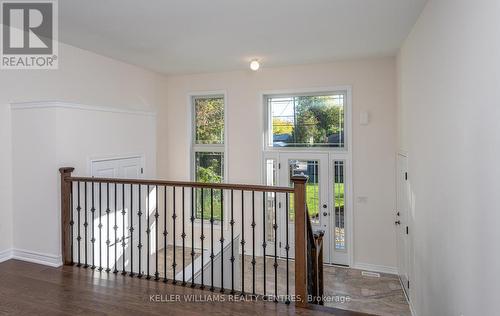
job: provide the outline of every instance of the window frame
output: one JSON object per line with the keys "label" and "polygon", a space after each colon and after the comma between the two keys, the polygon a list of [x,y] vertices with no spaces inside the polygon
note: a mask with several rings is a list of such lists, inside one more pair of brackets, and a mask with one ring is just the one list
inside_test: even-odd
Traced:
{"label": "window frame", "polygon": [[[353,172],[352,168],[353,160],[352,153],[353,129],[353,118],[352,85],[340,85],[334,86],[277,90],[263,90],[259,92],[258,100],[262,110],[262,123],[261,127],[262,151],[260,158],[261,172],[261,183],[265,185],[266,173],[264,168],[266,159],[275,159],[279,161],[281,153],[295,152],[296,153],[304,152],[315,153],[329,153],[329,164],[334,160],[343,160],[345,164],[344,175],[348,180],[345,186],[345,202],[347,206],[346,216],[347,224],[345,227],[348,231],[345,237],[347,251],[346,251],[348,266],[353,267],[355,263],[354,260],[354,217]],[[326,147],[277,147],[269,146],[268,139],[272,121],[270,119],[270,108],[267,102],[267,96],[277,97],[281,96],[325,94],[338,92],[343,90],[346,94],[345,115],[344,120],[345,144],[344,148]],[[278,186],[285,185],[281,183],[278,178]],[[330,179],[333,174],[329,174]],[[329,190],[331,190],[330,184],[329,182]]]}
{"label": "window frame", "polygon": [[[223,179],[222,183],[228,183],[228,171],[227,150],[228,146],[227,135],[227,96],[226,91],[219,90],[221,91],[208,91],[192,92],[188,93],[189,122],[189,137],[190,141],[189,152],[190,161],[189,166],[189,176],[191,181],[196,181],[196,152],[213,152],[222,153],[223,161]],[[222,96],[224,103],[223,109],[224,113],[224,131],[223,135],[224,139],[222,144],[196,144],[196,117],[195,104],[194,100],[197,98],[216,98]],[[214,226],[219,227],[220,228],[226,221],[227,215],[225,211],[221,220],[221,221],[214,220]],[[201,219],[196,217],[194,222],[200,225]],[[226,200],[224,203],[224,207],[226,210]],[[211,219],[204,219],[204,221],[208,221]]]}
{"label": "window frame", "polygon": [[[281,151],[306,151],[331,152],[347,153],[351,151],[351,145],[352,131],[351,133],[352,90],[351,86],[336,86],[338,87],[305,89],[300,90],[266,91],[261,94],[261,99],[264,107],[263,112],[264,116],[263,137],[263,150],[266,152]],[[303,146],[275,147],[271,145],[272,135],[272,115],[268,100],[270,98],[302,96],[318,96],[327,95],[331,94],[343,94],[345,99],[344,110],[344,147],[316,146]]]}

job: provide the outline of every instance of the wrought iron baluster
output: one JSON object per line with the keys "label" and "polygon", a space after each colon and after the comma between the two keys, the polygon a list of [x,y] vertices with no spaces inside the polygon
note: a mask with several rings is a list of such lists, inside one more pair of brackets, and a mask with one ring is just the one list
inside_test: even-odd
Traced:
{"label": "wrought iron baluster", "polygon": [[118,272],[117,265],[118,260],[117,255],[117,249],[118,241],[117,232],[118,228],[117,221],[117,209],[118,211],[117,204],[117,183],[115,183],[114,188],[114,228],[113,226],[114,232],[114,266],[113,273],[117,273]]}
{"label": "wrought iron baluster", "polygon": [[194,269],[194,258],[195,254],[194,249],[194,228],[195,214],[194,195],[194,187],[191,187],[191,215],[190,219],[191,223],[191,265],[192,269],[191,278],[191,287],[195,287],[195,283],[194,274],[195,276]]}
{"label": "wrought iron baluster", "polygon": [[255,266],[256,262],[255,257],[255,225],[256,227],[255,218],[255,191],[252,191],[252,225],[251,223],[252,231],[252,262],[251,260],[252,268],[252,294],[256,296],[255,287]]}
{"label": "wrought iron baluster", "polygon": [[130,225],[129,229],[130,233],[130,276],[132,277],[134,276],[133,267],[133,230],[134,232],[133,223],[134,212],[133,209],[133,184],[130,184]]}
{"label": "wrought iron baluster", "polygon": [[172,283],[175,284],[177,283],[176,276],[176,265],[177,267],[176,260],[176,228],[175,230],[176,224],[176,217],[177,219],[176,210],[176,188],[174,185],[173,190],[173,214],[172,212],[173,225],[172,234],[173,234],[172,238],[173,244],[173,253],[172,251],[173,257],[173,261],[172,265],[173,273],[173,279]]}
{"label": "wrought iron baluster", "polygon": [[85,240],[84,247],[84,251],[85,259],[84,268],[88,268],[88,217],[88,202],[87,189],[88,183],[84,182],[85,187],[84,188],[84,193],[85,197],[84,202],[84,209],[85,207],[84,216],[85,216],[84,221],[84,242]]}
{"label": "wrought iron baluster", "polygon": [[231,231],[231,259],[230,257],[231,263],[231,292],[229,293],[233,294],[235,293],[234,276],[234,263],[235,259],[234,254],[234,207],[234,190],[231,190],[231,211],[230,215],[231,219],[230,221]]}
{"label": "wrought iron baluster", "polygon": [[141,226],[142,208],[141,204],[142,198],[141,189],[142,185],[140,183],[138,186],[138,214],[137,212],[138,218],[138,238],[139,236],[138,243],[138,272],[137,276],[138,278],[142,278],[143,274],[141,267],[142,247],[141,236],[142,224]]}
{"label": "wrought iron baluster", "polygon": [[213,250],[214,244],[214,205],[214,200],[213,196],[214,192],[212,187],[210,190],[210,199],[211,197],[210,206],[210,217],[211,235],[210,233],[211,239],[211,252],[210,256],[211,264],[211,284],[210,291],[214,291],[214,263],[213,265],[214,258],[214,254]]}
{"label": "wrought iron baluster", "polygon": [[[224,259],[223,253],[224,247],[224,242],[223,227],[221,227],[220,234],[220,243],[221,263],[221,286],[220,291],[222,294],[225,290],[224,289],[224,263],[223,265]],[[224,219],[224,190],[222,189],[220,190],[221,194],[221,221],[225,220]],[[222,226],[222,221],[221,224]]]}
{"label": "wrought iron baluster", "polygon": [[98,226],[99,230],[99,266],[98,271],[102,271],[103,270],[102,265],[102,219],[102,185],[103,184],[99,183],[99,222]]}
{"label": "wrought iron baluster", "polygon": [[73,203],[74,197],[73,190],[74,184],[75,183],[71,182],[70,187],[70,220],[71,240],[71,264],[74,264],[74,215],[74,211],[73,206],[74,208],[74,201]]}
{"label": "wrought iron baluster", "polygon": [[167,241],[167,237],[168,233],[167,228],[167,186],[164,186],[164,229],[163,233],[164,239],[164,277],[163,282],[167,282],[168,281],[167,274],[167,245],[168,247]]}
{"label": "wrought iron baluster", "polygon": [[290,304],[289,282],[289,230],[289,193],[285,193],[286,201],[285,207],[286,223],[286,228],[285,226],[286,234],[286,244],[285,248],[286,252],[286,297],[285,304]]}
{"label": "wrought iron baluster", "polygon": [[91,214],[92,218],[91,222],[92,226],[91,225],[92,237],[91,241],[92,247],[92,264],[91,269],[95,269],[96,268],[95,263],[95,240],[96,242],[95,235],[95,193],[94,195],[95,187],[95,183],[92,182],[91,195],[91,201],[92,199],[91,206]]}
{"label": "wrought iron baluster", "polygon": [[159,195],[158,191],[158,187],[156,184],[155,189],[155,217],[155,280],[157,281],[159,280],[158,261],[158,241],[159,243],[158,234],[158,222],[159,212],[158,214],[159,202],[158,195]]}
{"label": "wrought iron baluster", "polygon": [[109,273],[110,272],[109,259],[110,238],[109,234],[110,236],[109,230],[110,232],[110,224],[109,215],[110,211],[109,200],[110,195],[109,192],[109,183],[106,184],[107,189],[106,194],[106,214],[107,228],[106,232],[107,236],[106,242],[107,262],[107,267],[105,271]]}
{"label": "wrought iron baluster", "polygon": [[78,180],[77,185],[77,234],[77,245],[78,251],[77,258],[77,266],[80,267],[81,265],[81,246],[80,248],[81,240],[80,228],[81,224],[80,217],[81,212],[80,197],[80,183]]}
{"label": "wrought iron baluster", "polygon": [[150,273],[150,231],[151,233],[150,226],[150,187],[151,186],[147,185],[146,202],[146,216],[146,232],[147,242],[146,263],[147,264],[146,271],[146,279],[150,279],[151,278]]}
{"label": "wrought iron baluster", "polygon": [[266,249],[267,245],[266,240],[265,225],[266,227],[266,192],[263,192],[263,201],[262,205],[263,211],[263,225],[262,229],[263,233],[263,241],[262,245],[263,251],[263,291],[264,299],[266,299]]}
{"label": "wrought iron baluster", "polygon": [[245,292],[244,282],[245,278],[244,277],[244,273],[245,249],[244,228],[244,190],[242,190],[241,193],[241,243],[242,249],[241,270],[241,284],[242,282],[241,291],[243,295]]}
{"label": "wrought iron baluster", "polygon": [[278,238],[277,231],[278,227],[277,222],[277,197],[278,195],[275,191],[274,196],[274,222],[273,226],[274,234],[274,265],[273,263],[275,278],[275,294],[274,301],[277,302],[278,294],[278,275],[277,268],[278,270],[277,254],[277,250],[278,246],[277,242]]}
{"label": "wrought iron baluster", "polygon": [[122,275],[126,275],[126,263],[125,258],[126,260],[125,249],[126,245],[125,238],[125,220],[126,216],[125,203],[125,184],[122,184],[122,234]]}
{"label": "wrought iron baluster", "polygon": [[182,235],[181,233],[182,241],[182,267],[183,265],[182,273],[182,285],[184,286],[186,285],[185,274],[185,236],[186,238],[185,229],[185,187],[182,187]]}
{"label": "wrought iron baluster", "polygon": [[[204,229],[204,188],[201,188],[201,223],[200,221],[201,227],[201,232],[200,236],[201,244],[201,260],[203,266],[204,260],[204,237],[205,239],[203,227]],[[203,289],[205,287],[204,284],[204,270],[202,267],[201,272],[201,287],[199,288]]]}

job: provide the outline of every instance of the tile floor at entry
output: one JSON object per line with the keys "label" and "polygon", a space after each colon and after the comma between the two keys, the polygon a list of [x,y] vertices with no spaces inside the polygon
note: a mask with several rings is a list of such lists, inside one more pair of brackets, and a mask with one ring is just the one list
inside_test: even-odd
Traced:
{"label": "tile floor at entry", "polygon": [[[381,274],[380,278],[361,275],[362,270],[326,265],[324,269],[324,291],[326,296],[342,298],[350,297],[348,301],[338,302],[326,302],[325,306],[379,315],[396,316],[411,316],[410,310],[397,275]],[[275,285],[274,270],[274,257],[268,257],[266,261],[266,294],[274,294]],[[264,267],[262,257],[256,257],[255,276],[255,293],[263,294]],[[286,293],[286,260],[278,258],[278,294]],[[252,257],[246,254],[244,263],[245,292],[252,293]],[[173,249],[170,245],[167,249],[167,277],[173,278],[171,266],[173,262],[172,253]],[[289,280],[290,294],[294,294],[294,262],[289,260]],[[176,254],[177,272],[181,271],[182,263],[182,247],[176,247]],[[185,248],[185,265],[189,265],[191,261],[191,248]],[[163,251],[159,251],[159,271],[163,271]],[[200,255],[199,250],[195,250],[195,258]],[[209,284],[209,279],[204,282]],[[160,272],[161,277],[164,274]]]}
{"label": "tile floor at entry", "polygon": [[[396,275],[386,274],[381,274],[380,278],[361,275],[362,270],[326,265],[324,267],[324,294],[330,297],[349,298],[349,302],[326,302],[324,306],[334,307],[342,309],[379,315],[394,316],[410,316],[411,312],[400,283],[399,279]],[[267,293],[274,294],[274,258],[267,258],[266,262],[267,280],[266,285]],[[278,293],[282,293],[286,292],[286,261],[278,258]],[[263,261],[261,256],[256,259],[256,293],[263,293]],[[246,291],[251,291],[252,283],[252,275],[251,256],[245,256],[245,287]],[[290,289],[290,293],[294,293],[294,262],[289,260]]]}

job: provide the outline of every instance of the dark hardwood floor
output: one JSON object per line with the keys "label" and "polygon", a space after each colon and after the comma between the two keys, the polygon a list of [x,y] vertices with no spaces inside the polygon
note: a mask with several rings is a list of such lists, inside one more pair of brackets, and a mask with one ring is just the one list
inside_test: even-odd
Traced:
{"label": "dark hardwood floor", "polygon": [[[5,315],[184,315],[209,315],[213,314],[226,315],[281,315],[285,314],[310,315],[367,316],[364,314],[320,307],[308,309],[297,309],[292,305],[278,303],[258,301],[248,302],[229,302],[229,297],[225,296],[225,302],[207,301],[207,295],[216,295],[208,291],[141,279],[116,274],[69,266],[58,268],[53,268],[41,265],[14,260],[10,260],[0,264],[0,314]],[[197,298],[197,302],[188,302],[184,298]],[[179,301],[174,295],[178,295]],[[164,301],[170,298],[170,302]]]}

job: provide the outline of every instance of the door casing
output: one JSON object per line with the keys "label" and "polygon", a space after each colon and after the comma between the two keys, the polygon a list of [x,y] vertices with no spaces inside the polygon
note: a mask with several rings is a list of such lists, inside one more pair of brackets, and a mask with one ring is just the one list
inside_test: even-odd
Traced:
{"label": "door casing", "polygon": [[[318,160],[320,163],[320,181],[326,177],[326,182],[320,190],[320,207],[326,202],[329,215],[325,217],[320,214],[320,224],[327,227],[314,227],[312,228],[329,228],[331,233],[325,233],[324,244],[324,254],[323,258],[325,263],[338,264],[348,266],[352,266],[353,250],[353,227],[352,204],[352,175],[351,162],[349,153],[339,152],[313,151],[293,151],[288,150],[281,152],[282,151],[265,152],[263,160],[263,179],[267,178],[265,164],[267,159],[273,159],[282,166],[276,171],[278,172],[276,185],[281,186],[289,186],[287,174],[288,164],[288,159],[309,160]],[[339,251],[334,249],[334,237],[335,213],[332,207],[334,205],[333,186],[334,172],[333,167],[334,161],[342,160],[344,163],[345,185],[345,225],[346,233],[345,238],[346,246],[345,250]],[[286,231],[282,228],[279,235],[280,247],[278,251],[280,256],[286,256],[285,249]],[[289,256],[294,253],[293,240],[294,225],[289,223],[289,245],[290,247]],[[280,197],[279,204],[284,212],[286,202],[284,197]],[[279,226],[283,228],[286,223],[286,217],[280,216]],[[319,212],[323,214],[323,207]]]}
{"label": "door casing", "polygon": [[398,154],[397,157],[396,183],[397,189],[397,207],[395,216],[396,234],[396,239],[398,258],[398,274],[407,297],[409,297],[409,281],[410,259],[409,253],[410,249],[409,228],[410,204],[409,200],[410,196],[408,178],[408,159],[406,155]]}

